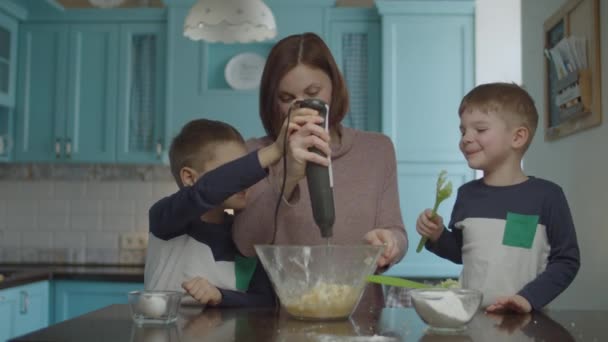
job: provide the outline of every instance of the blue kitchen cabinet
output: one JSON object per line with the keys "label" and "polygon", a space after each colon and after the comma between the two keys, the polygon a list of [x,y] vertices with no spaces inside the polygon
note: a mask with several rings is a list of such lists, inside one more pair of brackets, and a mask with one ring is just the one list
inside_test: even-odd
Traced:
{"label": "blue kitchen cabinet", "polygon": [[120,46],[118,94],[117,151],[117,161],[124,163],[160,163],[167,150],[167,143],[165,105],[165,66],[166,36],[164,23],[142,23],[120,24]]}
{"label": "blue kitchen cabinet", "polygon": [[0,106],[10,107],[14,106],[15,97],[15,84],[17,56],[18,23],[17,19],[0,11]]}
{"label": "blue kitchen cabinet", "polygon": [[0,106],[0,162],[5,162],[11,160],[13,144],[13,108],[2,106]]}
{"label": "blue kitchen cabinet", "polygon": [[118,58],[117,44],[118,32],[116,25],[106,24],[53,24],[29,23],[23,25],[20,37],[19,91],[17,96],[16,117],[17,124],[15,157],[16,161],[71,161],[80,162],[109,161],[115,158],[116,91]]}
{"label": "blue kitchen cabinet", "polygon": [[[402,262],[392,267],[389,274],[411,277],[456,277],[462,268],[425,250],[420,253],[415,252],[420,236],[415,229],[415,223],[420,212],[433,205],[437,175],[443,169],[447,170],[449,178],[455,189],[474,178],[474,172],[469,168],[458,147],[460,137],[458,107],[461,99],[474,85],[474,1],[400,1],[378,0],[376,4],[381,15],[382,35],[382,131],[391,138],[395,146],[401,210],[409,238],[409,249]],[[454,193],[438,210],[447,223],[456,197]]]}
{"label": "blue kitchen cabinet", "polygon": [[58,280],[54,282],[53,298],[54,302],[54,318],[53,323],[57,323],[113,304],[124,304],[128,303],[128,292],[143,289],[143,283],[137,283],[86,281]]}
{"label": "blue kitchen cabinet", "polygon": [[49,281],[41,281],[25,285],[9,288],[4,290],[0,290],[0,341],[4,341],[10,338],[28,333],[45,327],[49,325]]}
{"label": "blue kitchen cabinet", "polygon": [[0,342],[5,341],[14,336],[15,323],[14,322],[16,317],[15,313],[17,310],[18,304],[17,299],[12,290],[8,289],[6,290],[0,290]]}
{"label": "blue kitchen cabinet", "polygon": [[380,106],[381,92],[380,30],[380,21],[376,9],[354,8],[333,8],[330,15],[330,35],[328,43],[335,59],[346,81],[350,97],[350,108],[342,123],[349,127],[371,131],[381,131],[381,110]]}

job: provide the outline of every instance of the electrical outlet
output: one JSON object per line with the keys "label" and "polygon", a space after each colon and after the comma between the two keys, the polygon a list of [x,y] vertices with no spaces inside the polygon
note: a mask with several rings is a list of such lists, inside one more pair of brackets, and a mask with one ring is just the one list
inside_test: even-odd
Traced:
{"label": "electrical outlet", "polygon": [[142,250],[147,248],[148,238],[148,233],[140,232],[131,232],[127,233],[120,234],[119,241],[120,249],[125,249]]}

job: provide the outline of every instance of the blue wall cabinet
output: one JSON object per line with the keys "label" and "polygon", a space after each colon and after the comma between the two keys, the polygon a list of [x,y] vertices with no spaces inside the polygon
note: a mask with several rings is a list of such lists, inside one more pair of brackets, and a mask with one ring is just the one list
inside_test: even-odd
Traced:
{"label": "blue wall cabinet", "polygon": [[0,106],[0,162],[11,161],[14,137],[13,139],[13,108],[2,106]]}
{"label": "blue wall cabinet", "polygon": [[474,85],[474,1],[394,1],[378,0],[376,3],[382,19],[382,105],[383,109],[382,131],[390,137],[395,145],[397,158],[400,201],[404,221],[410,241],[409,250],[403,261],[392,268],[388,273],[412,277],[456,277],[461,268],[426,251],[418,254],[415,250],[420,237],[415,228],[416,217],[426,208],[432,207],[434,201],[436,178],[441,169],[446,169],[454,187],[454,195],[441,206],[440,213],[448,223],[457,188],[464,183],[473,179],[474,173],[468,167],[458,148],[460,136],[457,110],[461,99]]}
{"label": "blue wall cabinet", "polygon": [[57,323],[113,304],[124,304],[128,303],[128,292],[143,289],[143,283],[102,282],[86,281],[59,280],[54,282],[54,319],[53,323]]}
{"label": "blue wall cabinet", "polygon": [[346,81],[349,90],[350,100],[349,112],[342,122],[346,126],[363,130],[380,131],[380,101],[381,97],[380,52],[380,22],[379,17],[375,9],[348,8],[337,8],[331,10],[330,19],[330,33],[328,43]]}
{"label": "blue wall cabinet", "polygon": [[165,51],[166,47],[165,36],[165,25],[161,23],[135,23],[133,24],[121,24],[120,35],[119,81],[118,86],[117,162],[160,163],[163,154],[167,149],[165,103],[166,90],[165,85]]}
{"label": "blue wall cabinet", "polygon": [[78,162],[109,161],[115,158],[116,93],[118,58],[117,44],[118,38],[118,26],[109,24],[24,24],[21,36],[21,56],[18,100],[16,105],[17,127],[17,144],[14,158],[19,161],[74,161]]}
{"label": "blue wall cabinet", "polygon": [[42,281],[0,291],[0,341],[5,341],[6,339],[21,335],[43,328],[49,325],[49,290],[50,286],[48,281]]}
{"label": "blue wall cabinet", "polygon": [[0,11],[0,106],[12,107],[14,104],[15,86],[17,59],[17,48],[18,26],[18,20]]}

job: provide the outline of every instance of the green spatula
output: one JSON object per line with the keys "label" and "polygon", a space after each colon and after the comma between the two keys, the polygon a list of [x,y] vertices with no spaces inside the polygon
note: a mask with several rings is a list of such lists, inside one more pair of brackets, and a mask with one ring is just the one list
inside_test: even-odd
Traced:
{"label": "green spatula", "polygon": [[[436,186],[436,195],[435,202],[434,206],[432,210],[432,216],[434,217],[441,202],[450,197],[452,190],[452,184],[450,180],[445,185],[447,175],[447,171],[442,170],[439,174]],[[420,240],[416,250],[417,253],[420,253],[427,241],[427,237],[422,237]]]}
{"label": "green spatula", "polygon": [[429,288],[433,286],[429,285],[409,280],[395,277],[378,275],[371,275],[367,277],[367,281],[369,282],[392,286],[411,288]]}

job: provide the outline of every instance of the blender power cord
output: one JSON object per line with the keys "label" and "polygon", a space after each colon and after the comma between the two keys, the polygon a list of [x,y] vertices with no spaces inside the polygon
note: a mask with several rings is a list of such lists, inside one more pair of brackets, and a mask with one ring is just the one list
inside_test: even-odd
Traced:
{"label": "blender power cord", "polygon": [[285,188],[286,184],[287,166],[286,158],[287,150],[287,140],[289,133],[289,125],[293,103],[289,108],[287,114],[287,120],[288,124],[287,129],[284,136],[282,157],[283,165],[283,173],[282,178],[281,187],[275,208],[274,213],[274,219],[273,236],[271,242],[274,246],[276,238],[278,222],[278,214],[284,193]]}

